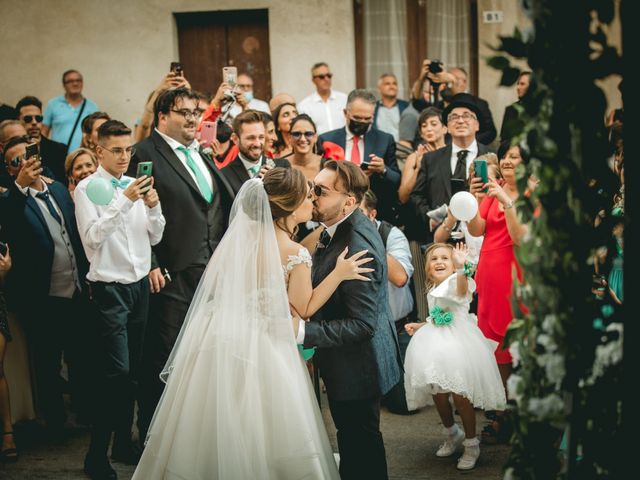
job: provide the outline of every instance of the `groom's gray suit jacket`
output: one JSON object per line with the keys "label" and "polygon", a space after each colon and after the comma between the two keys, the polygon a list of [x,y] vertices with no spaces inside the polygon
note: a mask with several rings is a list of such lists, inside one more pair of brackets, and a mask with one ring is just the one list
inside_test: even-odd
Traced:
{"label": "groom's gray suit jacket", "polygon": [[304,347],[317,346],[316,362],[330,398],[340,401],[366,399],[384,395],[400,380],[402,365],[396,332],[389,308],[387,285],[387,269],[385,249],[374,224],[357,208],[348,218],[339,225],[328,247],[317,249],[313,259],[312,279],[314,288],[334,269],[338,255],[348,246],[348,257],[366,248],[373,261],[363,265],[376,270],[366,275],[373,281],[350,280],[342,282],[336,291],[305,327]]}

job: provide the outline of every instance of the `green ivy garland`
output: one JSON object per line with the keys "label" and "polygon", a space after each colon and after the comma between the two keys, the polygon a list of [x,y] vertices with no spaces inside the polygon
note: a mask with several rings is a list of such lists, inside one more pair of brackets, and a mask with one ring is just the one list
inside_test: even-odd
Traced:
{"label": "green ivy garland", "polygon": [[[505,478],[521,479],[588,478],[614,478],[617,467],[615,451],[620,419],[621,313],[617,307],[595,299],[591,287],[594,253],[604,242],[594,227],[594,217],[602,204],[610,204],[616,185],[606,161],[611,154],[604,123],[606,98],[593,81],[621,71],[620,59],[615,49],[608,45],[603,27],[613,21],[616,2],[612,0],[568,1],[532,0],[521,3],[534,24],[531,32],[516,31],[512,37],[502,37],[495,55],[487,60],[489,65],[502,71],[501,86],[514,85],[520,72],[508,58],[526,59],[536,81],[536,86],[518,108],[519,118],[507,126],[514,144],[519,143],[532,153],[530,162],[519,169],[518,176],[522,192],[531,173],[540,179],[539,187],[528,197],[518,201],[519,216],[530,225],[529,235],[516,251],[525,274],[526,284],[518,289],[517,297],[529,307],[529,315],[524,315],[518,310],[507,335],[516,366],[507,386],[516,404],[510,415],[514,424],[511,453],[506,468]],[[563,435],[568,441],[568,450],[560,447]]]}

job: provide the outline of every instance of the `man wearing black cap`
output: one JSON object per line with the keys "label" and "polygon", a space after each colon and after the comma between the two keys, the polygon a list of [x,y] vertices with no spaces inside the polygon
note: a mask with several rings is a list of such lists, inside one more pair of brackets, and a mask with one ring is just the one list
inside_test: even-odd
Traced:
{"label": "man wearing black cap", "polygon": [[414,189],[410,196],[410,200],[420,221],[427,226],[427,242],[433,241],[433,232],[439,223],[428,216],[427,213],[443,205],[448,205],[452,195],[458,188],[466,189],[470,166],[475,158],[480,155],[491,152],[489,148],[475,140],[480,124],[479,120],[481,112],[473,96],[466,94],[457,94],[443,112],[443,121],[447,126],[452,141],[449,145],[433,152],[426,153],[421,160],[420,169]]}

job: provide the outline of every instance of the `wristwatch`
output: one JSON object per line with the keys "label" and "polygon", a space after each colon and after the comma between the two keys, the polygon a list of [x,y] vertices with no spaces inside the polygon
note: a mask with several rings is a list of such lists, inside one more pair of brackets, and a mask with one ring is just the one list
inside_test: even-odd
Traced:
{"label": "wristwatch", "polygon": [[503,205],[504,210],[513,208],[514,206],[513,200],[512,202],[511,199],[508,203]]}

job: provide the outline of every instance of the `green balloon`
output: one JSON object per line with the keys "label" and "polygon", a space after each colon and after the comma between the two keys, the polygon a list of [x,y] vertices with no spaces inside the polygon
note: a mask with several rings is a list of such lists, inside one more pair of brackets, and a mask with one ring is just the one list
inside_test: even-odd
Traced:
{"label": "green balloon", "polygon": [[107,180],[100,177],[94,177],[88,184],[86,190],[87,196],[94,204],[101,205],[108,205],[112,200],[114,193],[114,186]]}

